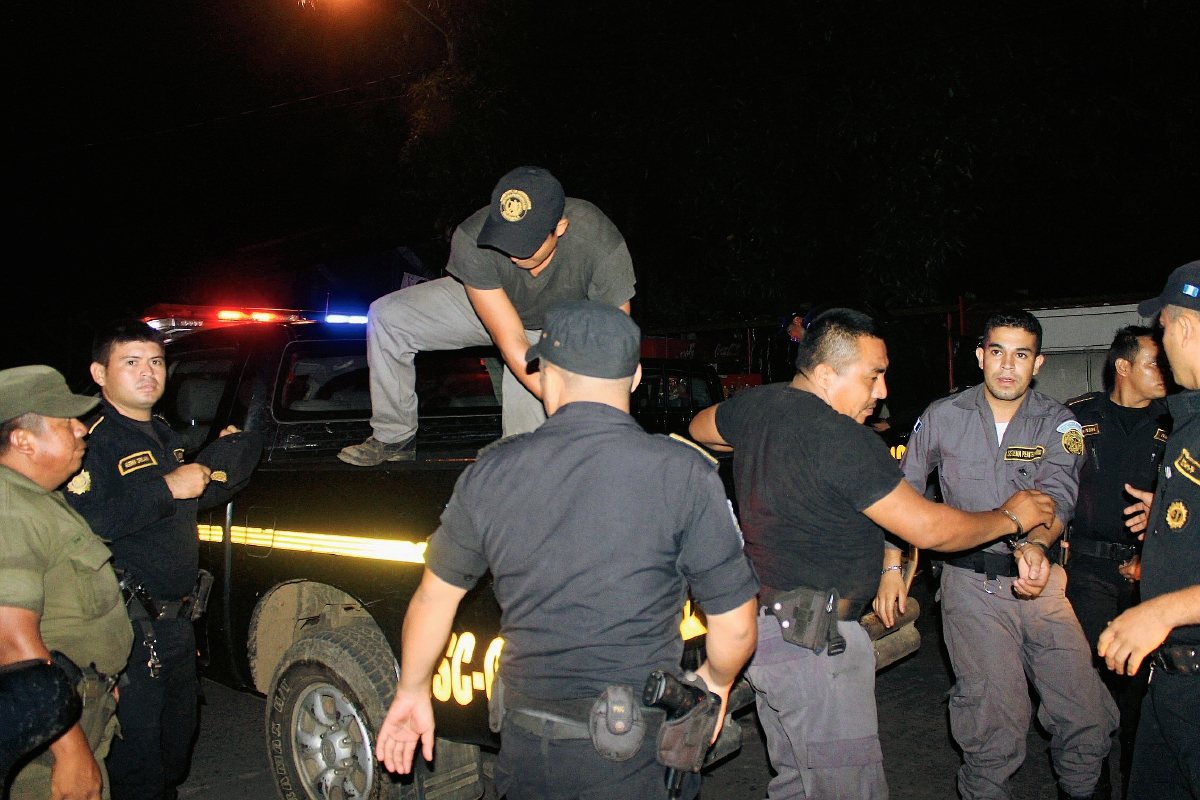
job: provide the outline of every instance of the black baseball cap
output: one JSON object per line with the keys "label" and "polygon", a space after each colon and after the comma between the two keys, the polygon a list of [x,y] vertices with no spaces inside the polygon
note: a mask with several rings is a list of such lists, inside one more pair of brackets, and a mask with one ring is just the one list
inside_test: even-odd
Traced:
{"label": "black baseball cap", "polygon": [[641,330],[630,317],[618,308],[597,302],[584,300],[557,304],[547,311],[540,340],[526,351],[526,363],[540,358],[572,373],[597,378],[614,379],[634,376],[639,362],[641,345]]}
{"label": "black baseball cap", "polygon": [[565,196],[560,182],[545,168],[525,166],[515,169],[505,175],[493,190],[489,214],[477,239],[478,246],[494,248],[511,257],[521,259],[531,257],[555,229],[563,215]]}
{"label": "black baseball cap", "polygon": [[1141,302],[1138,307],[1138,314],[1144,318],[1152,318],[1157,316],[1166,305],[1180,306],[1200,312],[1200,260],[1190,262],[1174,270],[1169,277],[1160,296]]}

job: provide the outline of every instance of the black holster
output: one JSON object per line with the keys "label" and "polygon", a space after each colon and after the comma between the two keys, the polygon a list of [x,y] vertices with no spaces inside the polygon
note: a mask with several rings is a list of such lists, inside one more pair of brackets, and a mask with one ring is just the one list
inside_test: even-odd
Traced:
{"label": "black holster", "polygon": [[839,595],[836,589],[821,590],[800,587],[793,590],[777,594],[767,607],[779,621],[783,640],[819,654],[826,648],[829,656],[836,656],[845,651],[846,644],[837,627],[838,617]]}

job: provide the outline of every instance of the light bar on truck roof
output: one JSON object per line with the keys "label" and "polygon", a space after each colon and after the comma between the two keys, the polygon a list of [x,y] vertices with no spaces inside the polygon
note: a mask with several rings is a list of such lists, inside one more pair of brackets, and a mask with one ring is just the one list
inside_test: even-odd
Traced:
{"label": "light bar on truck roof", "polygon": [[351,315],[336,313],[334,314],[327,314],[324,319],[325,323],[342,324],[367,324],[368,320],[367,315]]}
{"label": "light bar on truck roof", "polygon": [[250,323],[289,322],[316,320],[321,317],[320,312],[305,311],[290,309],[278,309],[178,304],[157,304],[145,310],[142,318],[147,324],[163,333],[169,340],[195,330]]}

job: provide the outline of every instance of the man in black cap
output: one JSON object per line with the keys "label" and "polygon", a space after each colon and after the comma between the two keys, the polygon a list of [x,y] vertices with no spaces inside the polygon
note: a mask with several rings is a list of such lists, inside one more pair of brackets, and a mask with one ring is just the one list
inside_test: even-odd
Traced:
{"label": "man in black cap", "polygon": [[[707,661],[696,673],[726,703],[732,682],[754,649],[756,577],[742,551],[741,538],[712,458],[687,442],[646,434],[628,414],[631,391],[639,381],[640,330],[630,318],[611,306],[584,300],[551,308],[540,341],[528,351],[527,360],[540,359],[541,396],[549,419],[536,431],[492,444],[461,477],[426,553],[426,572],[405,616],[400,685],[378,737],[376,753],[390,771],[408,772],[418,742],[427,760],[433,756],[434,723],[430,699],[432,673],[444,650],[458,602],[489,569],[502,613],[501,689],[493,688],[490,705],[496,717],[503,708],[502,747],[495,771],[497,792],[513,800],[585,796],[589,798],[665,798],[663,767],[656,766],[656,734],[663,716],[638,702],[649,674],[658,669],[679,676],[683,647],[678,624],[687,589],[707,613]],[[629,703],[607,702],[608,716],[594,737],[588,727],[603,692],[608,702],[623,692],[635,699]],[[629,727],[614,725],[617,712],[631,716]],[[602,727],[621,741],[606,744]]]}
{"label": "man in black cap", "polygon": [[364,443],[343,448],[338,458],[356,466],[373,466],[388,460],[411,460],[418,422],[413,361],[417,352],[496,344],[505,363],[502,385],[503,435],[532,431],[545,420],[537,375],[528,370],[523,359],[528,345],[536,341],[547,310],[558,303],[588,299],[629,311],[635,281],[632,263],[625,241],[615,226],[597,207],[583,200],[565,197],[560,183],[544,168],[522,167],[505,174],[493,191],[491,204],[466,219],[454,233],[446,277],[390,293],[371,304],[367,330],[373,433]]}
{"label": "man in black cap", "polygon": [[1132,531],[1145,530],[1142,558],[1141,603],[1120,614],[1100,635],[1098,653],[1117,674],[1135,674],[1144,659],[1151,658],[1151,676],[1138,727],[1128,796],[1131,800],[1200,797],[1200,548],[1197,533],[1200,529],[1200,373],[1200,261],[1193,261],[1173,271],[1159,297],[1140,303],[1138,313],[1147,318],[1158,316],[1163,332],[1162,342],[1174,379],[1185,391],[1166,399],[1173,423],[1154,494],[1127,485],[1124,489],[1140,501],[1125,511],[1136,513],[1129,523]]}
{"label": "man in black cap", "polygon": [[262,449],[257,435],[240,434],[232,425],[222,432],[222,461],[206,459],[206,450],[195,463],[184,463],[184,441],[152,410],[166,389],[166,357],[160,334],[139,320],[120,320],[100,329],[94,340],[90,373],[103,392],[98,418],[90,420],[88,452],[81,471],[67,485],[66,499],[108,543],[128,589],[127,605],[137,638],[118,715],[122,736],[114,742],[107,762],[115,800],[146,800],[175,797],[176,787],[186,778],[197,721],[199,689],[193,617],[199,613],[197,510],[226,503],[235,489],[246,481]]}
{"label": "man in black cap", "polygon": [[[50,796],[95,799],[107,796],[102,763],[115,733],[116,681],[127,661],[133,637],[106,547],[57,490],[79,467],[85,451],[85,428],[77,418],[96,406],[96,399],[71,394],[62,375],[48,366],[28,366],[0,371],[0,666],[32,660],[49,661],[51,650],[58,650],[85,671],[77,686],[84,702],[80,720],[51,742],[49,749],[20,767],[11,786],[11,800],[42,800]],[[17,721],[5,718],[6,734],[12,734]],[[55,710],[42,709],[48,722]]]}

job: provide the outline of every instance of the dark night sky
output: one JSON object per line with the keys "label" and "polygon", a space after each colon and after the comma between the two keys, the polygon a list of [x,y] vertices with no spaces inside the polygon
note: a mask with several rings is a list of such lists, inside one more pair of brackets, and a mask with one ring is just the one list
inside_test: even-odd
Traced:
{"label": "dark night sky", "polygon": [[[600,203],[624,231],[638,264],[641,318],[669,322],[746,318],[832,298],[870,301],[878,307],[945,301],[965,292],[984,298],[1084,296],[1155,290],[1169,269],[1200,256],[1200,72],[1195,55],[1200,13],[1192,2],[772,2],[741,6],[724,2],[597,3],[413,0],[453,35],[458,61],[446,68],[444,40],[399,0],[323,0],[314,12],[287,0],[136,1],[120,4],[5,3],[6,175],[17,207],[9,223],[10,303],[35,315],[33,338],[18,313],[6,322],[6,364],[42,359],[65,367],[96,322],[164,300],[289,304],[312,296],[311,265],[437,238],[485,200],[495,177],[520,162],[549,165],[571,193]],[[55,325],[32,310],[53,305]]]}

